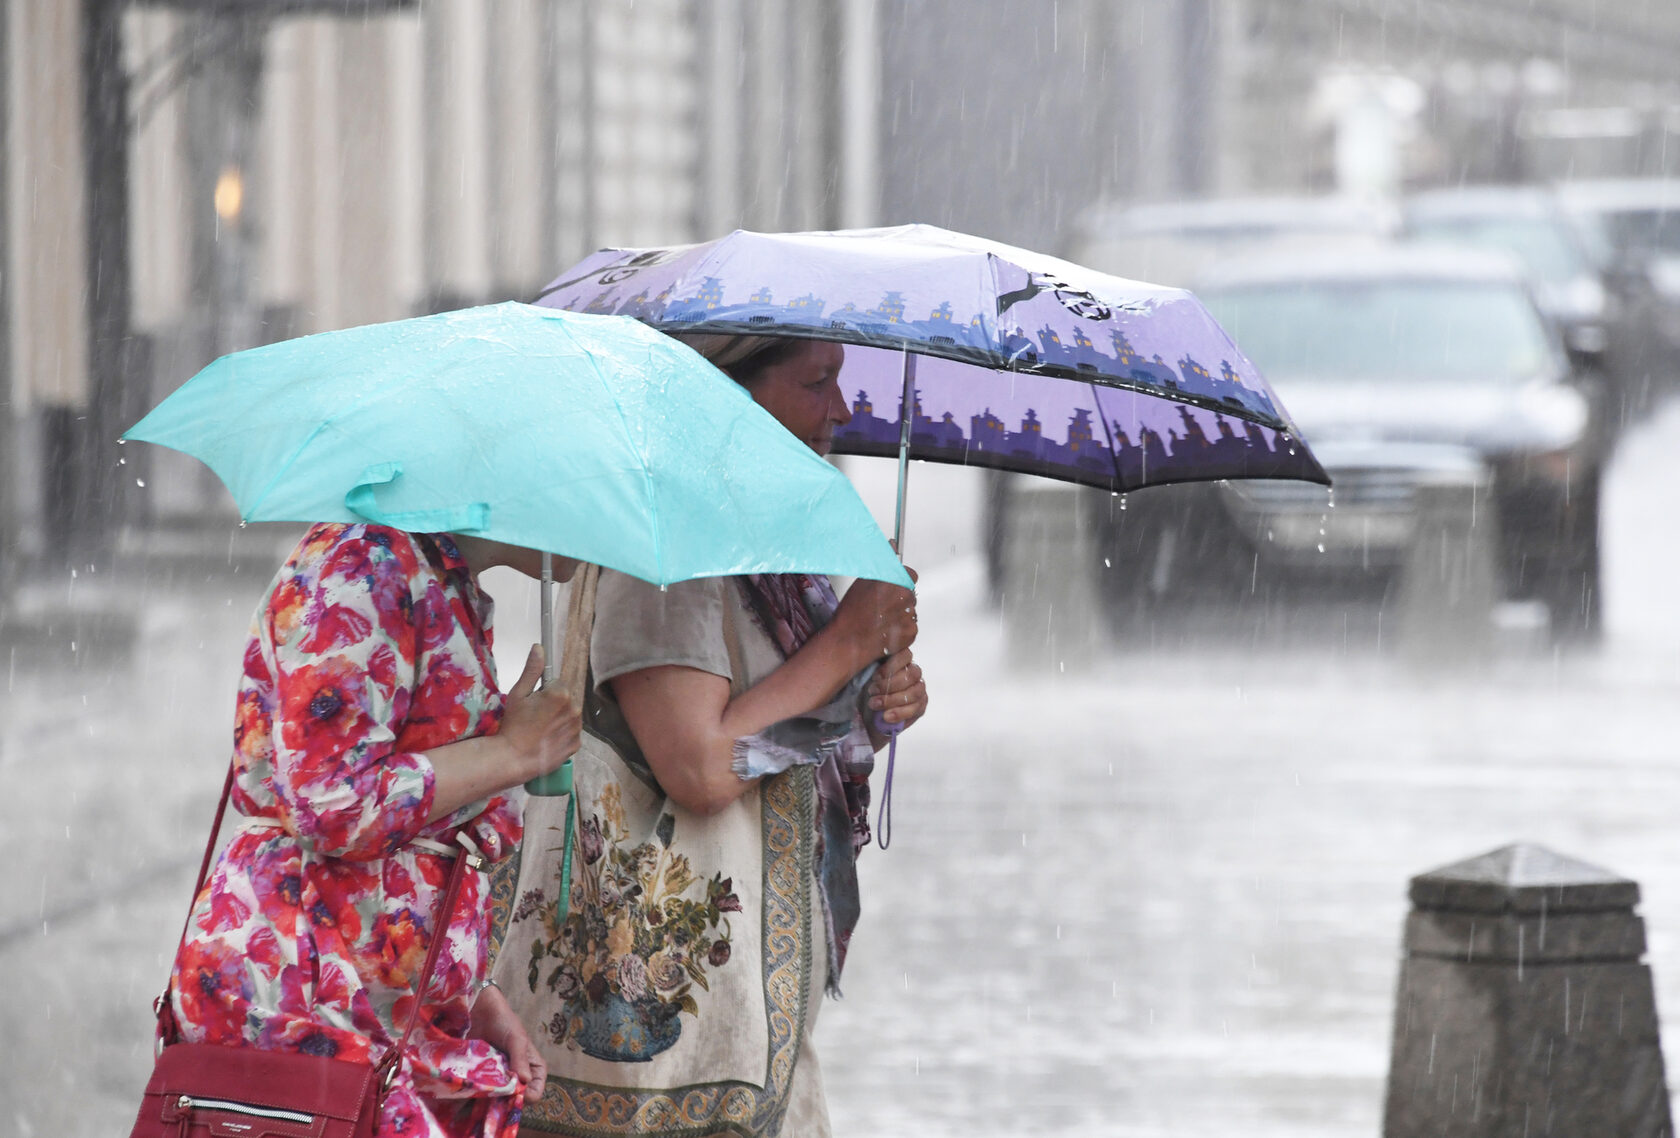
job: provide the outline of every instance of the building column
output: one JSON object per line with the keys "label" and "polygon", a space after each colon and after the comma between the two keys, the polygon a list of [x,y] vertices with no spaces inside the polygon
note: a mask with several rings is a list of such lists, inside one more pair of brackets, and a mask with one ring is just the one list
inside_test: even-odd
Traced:
{"label": "building column", "polygon": [[[4,609],[15,578],[18,532],[18,487],[22,468],[17,452],[18,419],[13,407],[16,378],[12,350],[12,298],[14,294],[10,208],[12,189],[7,173],[0,170],[0,610]],[[0,152],[9,155],[8,170],[17,162],[10,131],[11,83],[16,69],[10,54],[12,5],[0,5]]]}
{"label": "building column", "polygon": [[750,0],[744,91],[746,98],[743,135],[747,140],[744,221],[753,228],[774,231],[786,228],[790,168],[788,83],[789,13],[782,0]]}
{"label": "building column", "polygon": [[[84,190],[83,7],[77,3],[6,5],[6,139],[6,264],[0,268],[9,277],[8,402],[20,429],[11,437],[21,444],[15,479],[6,479],[23,535],[36,537],[29,552],[67,555],[71,521],[87,498],[77,420],[89,404],[88,213]],[[25,461],[21,446],[32,452]]]}
{"label": "building column", "polygon": [[325,202],[354,240],[337,244],[332,261],[341,290],[335,324],[343,328],[410,316],[417,289],[402,280],[403,246],[421,241],[417,212],[409,218],[399,204],[415,195],[414,184],[402,182],[406,151],[422,131],[419,119],[419,91],[405,92],[404,48],[419,45],[405,42],[389,17],[374,21],[339,21],[337,28],[337,89],[346,95],[335,106],[340,135],[339,178]]}
{"label": "building column", "polygon": [[875,226],[879,221],[881,50],[878,0],[841,0],[838,99],[833,111],[839,127],[838,225],[846,229]]}
{"label": "building column", "polygon": [[489,151],[488,166],[497,173],[487,188],[490,211],[488,226],[491,288],[498,297],[527,300],[563,266],[553,262],[549,244],[542,240],[545,230],[546,130],[550,125],[543,90],[549,44],[543,41],[544,9],[550,0],[491,0],[489,12]]}
{"label": "building column", "polygon": [[723,235],[742,224],[744,27],[740,0],[714,0],[702,9],[700,60],[701,89],[699,138],[701,145],[699,160],[700,202],[697,217],[701,237],[708,239]]}
{"label": "building column", "polygon": [[488,209],[486,21],[484,0],[431,0],[424,12],[424,98],[426,130],[423,229],[425,237],[425,273],[428,308],[452,308],[486,298],[492,287],[487,227]]}

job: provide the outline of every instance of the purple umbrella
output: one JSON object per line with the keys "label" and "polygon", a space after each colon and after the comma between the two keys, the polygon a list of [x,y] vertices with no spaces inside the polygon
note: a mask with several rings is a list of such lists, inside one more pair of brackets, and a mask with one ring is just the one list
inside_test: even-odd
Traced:
{"label": "purple umbrella", "polygon": [[915,225],[886,229],[790,234],[734,233],[709,243],[663,249],[603,249],[559,277],[537,302],[555,307],[630,315],[663,331],[797,336],[838,341],[861,349],[848,352],[842,383],[854,394],[852,422],[835,433],[835,452],[926,459],[1042,475],[1118,491],[1177,481],[1285,477],[1329,483],[1265,380],[1191,293],[1103,275],[1058,259],[929,226]]}
{"label": "purple umbrella", "polygon": [[566,309],[629,315],[665,332],[793,336],[850,344],[841,383],[853,393],[852,419],[834,435],[834,452],[899,458],[895,537],[902,555],[908,460],[912,458],[1035,474],[1120,492],[1170,482],[1240,478],[1287,478],[1330,483],[1267,384],[1198,300],[1187,291],[1125,280],[1032,252],[925,225],[784,235],[738,231],[712,242],[661,249],[607,249],[590,256],[549,285],[537,303]]}

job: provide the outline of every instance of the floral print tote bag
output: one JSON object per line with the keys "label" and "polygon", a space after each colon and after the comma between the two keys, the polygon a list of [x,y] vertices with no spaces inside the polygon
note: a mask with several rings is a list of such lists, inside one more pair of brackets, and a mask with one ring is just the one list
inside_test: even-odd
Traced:
{"label": "floral print tote bag", "polygon": [[[783,1117],[806,1022],[812,969],[813,891],[815,785],[806,767],[769,778],[719,813],[703,817],[685,810],[623,760],[606,740],[587,731],[574,763],[572,797],[531,797],[526,807],[523,847],[497,868],[492,903],[493,976],[543,1051],[550,1071],[543,1099],[524,1110],[522,1130],[577,1136],[775,1134]],[[593,615],[593,573],[573,585],[562,675],[586,673],[574,654],[587,654]],[[568,810],[576,833],[568,880],[563,880]],[[585,682],[574,679],[574,697],[581,701]]]}

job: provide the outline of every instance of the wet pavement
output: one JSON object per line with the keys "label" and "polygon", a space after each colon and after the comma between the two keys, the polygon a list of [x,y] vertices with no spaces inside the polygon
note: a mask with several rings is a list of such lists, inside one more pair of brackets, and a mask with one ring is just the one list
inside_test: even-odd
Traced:
{"label": "wet pavement", "polygon": [[[1669,821],[1680,800],[1680,598],[1669,583],[1680,539],[1664,443],[1680,426],[1674,406],[1626,442],[1605,489],[1607,641],[1595,652],[1508,651],[1475,669],[1419,668],[1360,634],[1346,612],[1305,610],[1280,623],[1315,635],[1222,639],[1212,630],[1169,647],[1119,645],[1085,674],[1021,677],[1006,669],[1000,617],[985,608],[971,534],[975,484],[966,472],[918,468],[912,490],[911,561],[924,569],[921,654],[935,698],[933,711],[901,745],[892,848],[864,859],[865,912],[845,978],[846,999],[823,1007],[818,1036],[837,1135],[1219,1134],[1372,1137],[1378,1134],[1406,879],[1414,873],[1515,840],[1537,841],[1640,881],[1660,1010],[1680,1021],[1680,833]],[[28,625],[0,625],[0,825],[13,865],[0,896],[0,1024],[10,1061],[0,1068],[0,1130],[21,1136],[124,1133],[150,1063],[149,1003],[162,981],[225,763],[240,639],[272,563],[132,563],[117,581],[36,583]],[[533,625],[528,592],[497,586],[502,660],[521,659]],[[873,501],[886,499],[887,464],[859,464],[855,475]],[[44,619],[100,607],[133,615],[132,622]]]}

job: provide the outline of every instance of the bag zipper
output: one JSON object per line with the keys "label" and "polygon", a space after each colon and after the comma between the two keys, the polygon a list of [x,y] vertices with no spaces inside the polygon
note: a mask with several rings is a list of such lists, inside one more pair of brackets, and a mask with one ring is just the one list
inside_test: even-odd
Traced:
{"label": "bag zipper", "polygon": [[232,1101],[192,1097],[187,1095],[180,1095],[177,1101],[178,1110],[187,1111],[196,1109],[221,1111],[258,1117],[309,1124],[314,1122],[314,1116],[302,1112],[256,1106]]}

